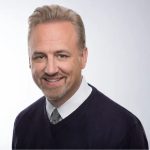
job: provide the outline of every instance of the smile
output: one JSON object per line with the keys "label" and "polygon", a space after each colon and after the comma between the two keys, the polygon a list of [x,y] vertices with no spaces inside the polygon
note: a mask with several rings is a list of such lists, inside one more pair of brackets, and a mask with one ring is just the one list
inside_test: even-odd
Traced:
{"label": "smile", "polygon": [[60,78],[56,79],[45,79],[46,81],[51,82],[56,82],[62,79]]}
{"label": "smile", "polygon": [[47,86],[51,86],[49,87],[53,86],[51,87],[56,86],[60,86],[64,83],[62,82],[64,78],[65,77],[61,77],[57,78],[59,77],[56,78],[52,77],[54,78],[46,77],[42,79],[44,79],[44,84]]}

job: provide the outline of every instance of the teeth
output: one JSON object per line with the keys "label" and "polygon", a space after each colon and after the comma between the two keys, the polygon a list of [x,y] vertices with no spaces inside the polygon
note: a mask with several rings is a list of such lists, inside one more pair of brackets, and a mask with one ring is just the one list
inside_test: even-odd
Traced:
{"label": "teeth", "polygon": [[45,79],[49,82],[56,82],[60,80],[61,79]]}

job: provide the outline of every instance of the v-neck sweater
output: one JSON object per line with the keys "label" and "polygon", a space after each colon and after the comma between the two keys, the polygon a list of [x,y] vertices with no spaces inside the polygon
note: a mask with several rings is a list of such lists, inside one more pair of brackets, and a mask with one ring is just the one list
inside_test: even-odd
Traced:
{"label": "v-neck sweater", "polygon": [[148,148],[148,145],[144,130],[139,119],[130,112],[107,97],[95,88],[92,86],[92,92],[88,98],[72,113],[60,122],[54,125],[50,123],[47,115],[45,106],[46,101],[45,97],[42,97],[20,113],[16,119],[14,127],[13,139],[12,148],[15,149],[124,149],[122,148],[131,149],[144,149]]}

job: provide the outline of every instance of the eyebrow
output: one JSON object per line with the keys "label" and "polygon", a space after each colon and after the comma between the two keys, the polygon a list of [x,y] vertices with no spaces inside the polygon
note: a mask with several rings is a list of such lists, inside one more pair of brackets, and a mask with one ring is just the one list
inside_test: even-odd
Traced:
{"label": "eyebrow", "polygon": [[[71,52],[66,49],[60,49],[62,50],[57,50],[53,52],[58,54],[61,53],[71,54],[69,53]],[[36,55],[34,54],[38,55],[42,54],[42,55],[46,53],[41,51],[43,50],[35,50],[32,54],[32,55]]]}
{"label": "eyebrow", "polygon": [[70,54],[71,53],[67,50],[59,50],[55,52],[58,53],[66,53]]}
{"label": "eyebrow", "polygon": [[42,52],[38,52],[36,51],[31,54],[33,55],[40,55],[43,54],[41,55],[45,54]]}

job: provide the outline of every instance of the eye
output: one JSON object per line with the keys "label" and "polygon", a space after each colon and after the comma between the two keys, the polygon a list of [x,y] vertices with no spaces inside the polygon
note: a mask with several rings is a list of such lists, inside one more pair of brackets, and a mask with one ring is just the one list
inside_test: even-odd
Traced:
{"label": "eye", "polygon": [[33,59],[43,59],[45,57],[41,55],[38,56],[33,56]]}
{"label": "eye", "polygon": [[58,59],[63,60],[67,59],[69,56],[66,54],[58,54],[57,57]]}
{"label": "eye", "polygon": [[41,54],[35,54],[35,56],[34,54],[32,58],[34,61],[38,61],[38,62],[43,60],[45,57],[45,55]]}

